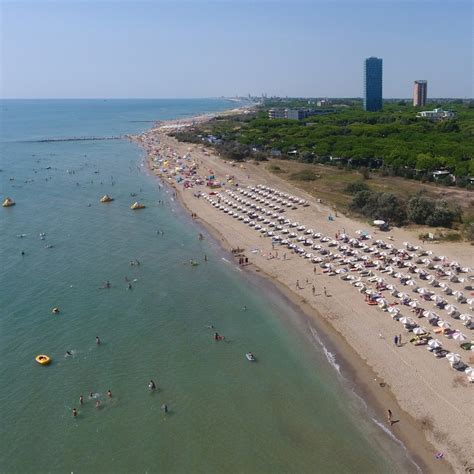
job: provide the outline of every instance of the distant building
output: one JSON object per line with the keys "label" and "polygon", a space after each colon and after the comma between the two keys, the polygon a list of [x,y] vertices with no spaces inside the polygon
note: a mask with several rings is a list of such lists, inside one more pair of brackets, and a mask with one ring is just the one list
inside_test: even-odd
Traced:
{"label": "distant building", "polygon": [[309,113],[307,110],[295,109],[286,109],[286,118],[291,119],[297,120],[301,120],[308,117]]}
{"label": "distant building", "polygon": [[317,102],[317,107],[322,107],[326,106],[330,104],[330,101],[327,99],[322,99],[318,101]]}
{"label": "distant building", "polygon": [[413,106],[417,107],[426,105],[427,95],[427,81],[425,80],[416,80],[415,82],[414,80],[413,97]]}
{"label": "distant building", "polygon": [[286,118],[286,110],[284,109],[277,109],[273,108],[269,110],[268,115],[269,119],[282,119]]}
{"label": "distant building", "polygon": [[441,108],[437,108],[431,111],[422,111],[418,113],[417,114],[417,118],[425,118],[431,120],[440,120],[451,119],[455,117],[455,114],[451,111],[446,111]]}
{"label": "distant building", "polygon": [[365,60],[364,65],[364,97],[363,101],[364,105],[364,110],[369,111],[378,111],[382,109],[382,58],[370,57]]}

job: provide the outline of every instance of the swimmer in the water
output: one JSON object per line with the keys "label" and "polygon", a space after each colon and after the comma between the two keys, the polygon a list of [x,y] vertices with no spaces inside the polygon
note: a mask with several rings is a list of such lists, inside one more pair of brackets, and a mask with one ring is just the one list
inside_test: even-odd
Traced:
{"label": "swimmer in the water", "polygon": [[100,336],[96,336],[96,344],[99,345],[101,344],[101,341],[99,337]]}
{"label": "swimmer in the water", "polygon": [[150,380],[149,385],[148,385],[150,390],[156,390],[156,385],[153,380]]}
{"label": "swimmer in the water", "polygon": [[77,417],[78,413],[76,408],[73,408],[72,413],[73,417]]}
{"label": "swimmer in the water", "polygon": [[108,390],[107,392],[107,396],[110,398],[112,398],[112,394],[111,390]]}
{"label": "swimmer in the water", "polygon": [[79,401],[81,406],[82,405],[83,405],[84,400],[83,395],[80,395]]}
{"label": "swimmer in the water", "polygon": [[72,356],[72,355],[71,351],[67,350],[66,349],[65,356]]}
{"label": "swimmer in the water", "polygon": [[95,403],[96,408],[100,408],[101,403],[100,400],[96,400],[96,405]]}

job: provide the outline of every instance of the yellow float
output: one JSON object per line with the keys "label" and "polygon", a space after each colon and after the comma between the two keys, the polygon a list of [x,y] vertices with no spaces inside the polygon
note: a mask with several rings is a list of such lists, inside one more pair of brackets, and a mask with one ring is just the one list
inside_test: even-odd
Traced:
{"label": "yellow float", "polygon": [[51,360],[51,359],[49,356],[45,355],[37,355],[35,358],[36,362],[37,362],[41,365],[46,365],[50,364]]}
{"label": "yellow float", "polygon": [[103,196],[100,200],[100,202],[105,203],[111,202],[115,199],[112,198],[107,194]]}
{"label": "yellow float", "polygon": [[133,210],[143,209],[147,206],[144,205],[139,203],[140,202],[134,202],[136,203],[132,204],[130,208]]}
{"label": "yellow float", "polygon": [[10,207],[15,205],[15,203],[11,198],[7,197],[4,201],[2,205],[4,207]]}

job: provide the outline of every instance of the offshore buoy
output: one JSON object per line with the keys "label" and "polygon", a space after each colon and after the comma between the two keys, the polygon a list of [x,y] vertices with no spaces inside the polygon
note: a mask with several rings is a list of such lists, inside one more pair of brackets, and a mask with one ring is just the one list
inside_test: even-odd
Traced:
{"label": "offshore buoy", "polygon": [[2,204],[2,207],[11,207],[15,205],[15,202],[9,197],[7,197]]}
{"label": "offshore buoy", "polygon": [[107,194],[105,194],[100,200],[100,202],[105,203],[112,202],[114,199]]}

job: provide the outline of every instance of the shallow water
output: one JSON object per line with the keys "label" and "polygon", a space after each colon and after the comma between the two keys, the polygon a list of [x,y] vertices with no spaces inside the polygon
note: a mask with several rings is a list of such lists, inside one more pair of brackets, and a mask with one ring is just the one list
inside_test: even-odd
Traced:
{"label": "shallow water", "polygon": [[[1,414],[1,472],[137,472],[354,473],[406,472],[415,469],[399,445],[373,423],[361,404],[344,385],[319,343],[313,345],[297,326],[298,315],[264,284],[238,270],[212,239],[198,240],[199,229],[173,200],[169,192],[146,173],[141,150],[126,140],[37,142],[44,139],[116,136],[140,131],[151,125],[146,122],[226,109],[234,104],[217,100],[108,101],[2,101],[1,195],[12,197],[18,205],[0,212],[2,278],[0,286]],[[48,367],[39,366],[33,358],[42,352],[51,356],[54,362]],[[148,206],[134,213],[128,208],[136,199]],[[116,200],[104,205],[97,200],[107,192]],[[147,387],[150,378],[156,381],[159,390],[151,394]],[[257,356],[257,363],[249,363],[244,356],[250,350]],[[216,342],[212,336],[214,330],[226,336],[226,341]],[[52,315],[51,307],[60,306],[61,314]],[[71,416],[73,406],[80,410],[77,419]],[[201,262],[196,268],[189,265],[190,258]],[[164,402],[170,407],[167,415],[160,408]],[[101,409],[94,408],[96,398],[102,401]],[[99,289],[109,279],[111,289]],[[82,393],[86,403],[81,407],[78,400]],[[94,341],[97,335],[103,340],[99,347]],[[113,399],[107,399],[107,389],[113,391]],[[64,357],[66,349],[72,351],[73,357]],[[141,265],[129,265],[136,258]],[[126,277],[133,287],[127,290]]]}

